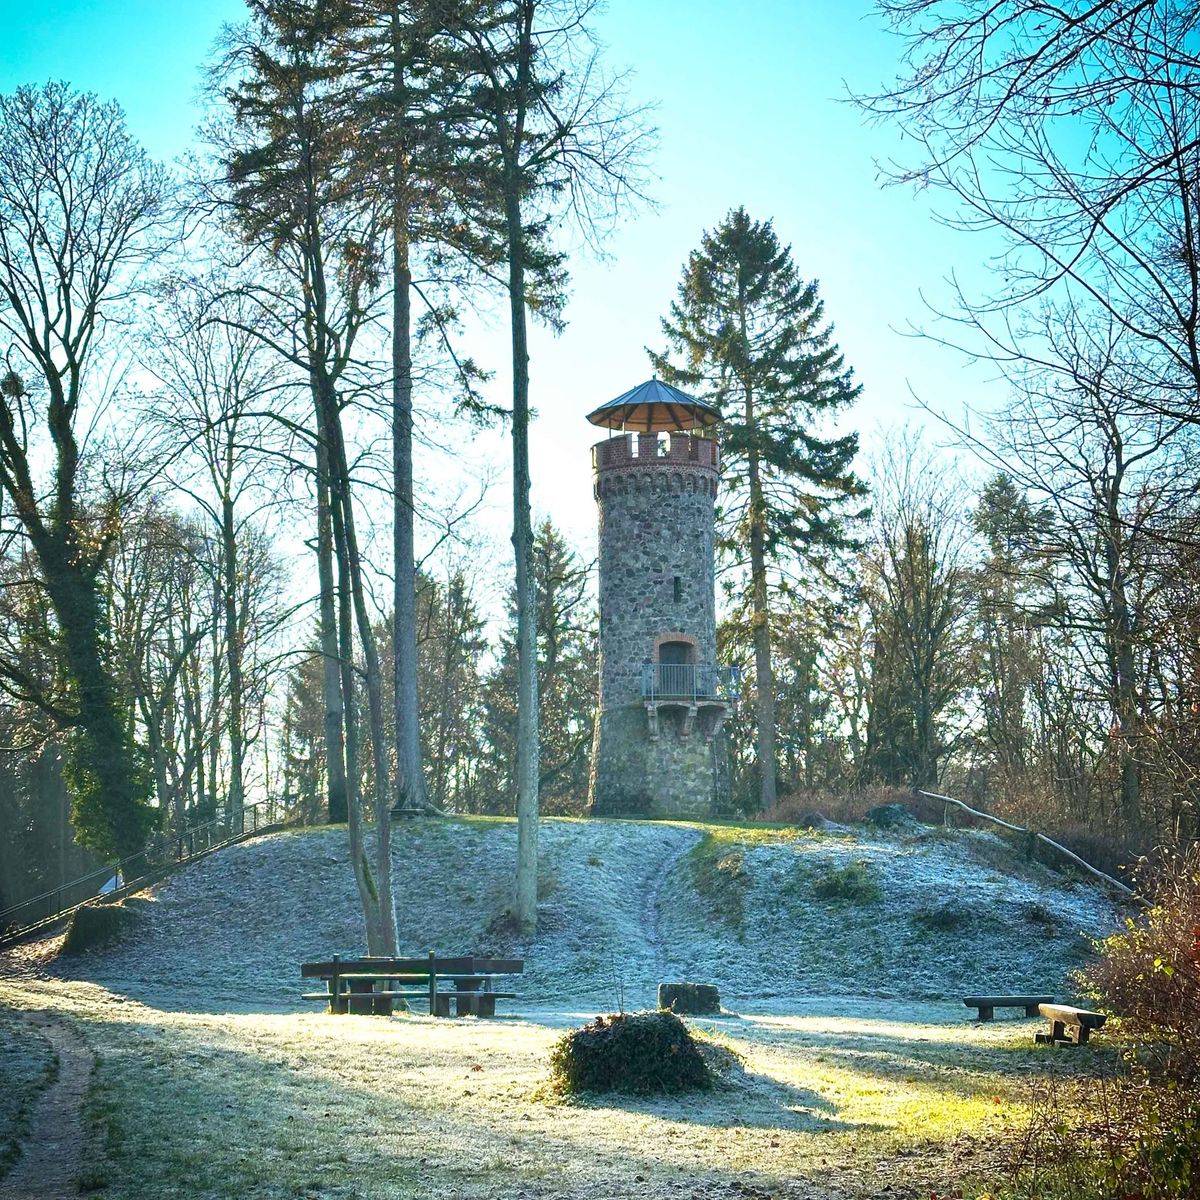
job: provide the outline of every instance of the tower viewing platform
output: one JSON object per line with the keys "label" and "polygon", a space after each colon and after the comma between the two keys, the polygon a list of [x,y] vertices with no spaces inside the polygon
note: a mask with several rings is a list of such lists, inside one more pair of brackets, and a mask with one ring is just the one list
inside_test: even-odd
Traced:
{"label": "tower viewing platform", "polygon": [[689,467],[709,471],[715,476],[719,470],[719,445],[713,438],[680,431],[669,433],[627,433],[607,439],[592,446],[592,463],[595,472],[680,467]]}

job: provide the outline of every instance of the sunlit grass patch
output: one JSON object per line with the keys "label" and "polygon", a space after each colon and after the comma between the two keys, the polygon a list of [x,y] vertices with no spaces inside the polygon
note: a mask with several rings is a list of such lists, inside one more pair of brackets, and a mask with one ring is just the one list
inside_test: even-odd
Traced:
{"label": "sunlit grass patch", "polygon": [[600,1098],[564,1105],[546,1097],[550,1047],[578,1017],[550,1010],[496,1021],[273,1014],[174,1014],[118,999],[89,984],[23,984],[29,1002],[66,1009],[99,1053],[95,1086],[87,1110],[100,1151],[90,1181],[104,1200],[164,1200],[168,1197],[395,1197],[452,1194],[459,1196],[602,1194],[637,1172],[656,1185],[693,1172],[722,1178],[751,1170],[773,1180],[857,1169],[872,1156],[882,1162],[900,1146],[1008,1134],[1027,1120],[1026,1081],[1047,1069],[1086,1069],[1084,1058],[1035,1052],[1030,1021],[978,1027],[945,1006],[907,1006],[845,1002],[831,1015],[809,1001],[806,1014],[688,1022],[715,1058],[719,1087],[684,1097]]}
{"label": "sunlit grass patch", "polygon": [[743,849],[728,840],[705,836],[688,853],[688,866],[690,879],[696,890],[705,901],[712,915],[736,932],[741,931],[744,924],[744,893],[747,883]]}
{"label": "sunlit grass patch", "polygon": [[704,834],[688,853],[688,872],[692,884],[707,903],[712,914],[735,932],[742,931],[745,919],[745,893],[749,880],[745,858],[747,850],[761,846],[795,842],[810,836],[810,832],[787,826],[741,825],[729,823],[718,825],[696,825]]}

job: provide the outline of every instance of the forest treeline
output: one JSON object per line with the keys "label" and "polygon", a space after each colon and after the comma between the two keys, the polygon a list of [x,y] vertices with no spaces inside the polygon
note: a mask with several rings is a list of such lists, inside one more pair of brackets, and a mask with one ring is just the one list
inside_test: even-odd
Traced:
{"label": "forest treeline", "polygon": [[[562,325],[572,246],[594,244],[644,198],[655,135],[592,37],[590,4],[559,1],[249,0],[245,23],[227,30],[211,60],[197,155],[170,173],[137,146],[117,105],[55,82],[0,96],[0,541],[0,906],[97,860],[136,859],[149,838],[212,818],[237,831],[246,804],[267,799],[291,819],[345,821],[371,952],[394,949],[388,817],[391,810],[516,813],[519,832],[511,915],[526,930],[535,921],[538,813],[584,811],[596,689],[596,594],[587,555],[530,508],[528,320]],[[1191,23],[1179,6],[1143,5],[1096,31],[1104,3],[1045,45],[1017,0],[1002,27],[924,0],[886,0],[914,73],[862,105],[907,129],[926,156],[899,174],[959,201],[1007,247],[977,296],[960,289],[952,316],[968,353],[990,358],[1009,381],[1008,404],[966,424],[933,419],[923,441],[898,422],[865,454],[854,431],[859,386],[802,260],[764,214],[714,213],[650,342],[649,368],[722,410],[723,471],[717,529],[722,659],[743,669],[743,700],[728,726],[735,811],[781,817],[878,786],[936,788],[1121,856],[1197,836],[1200,562],[1196,487],[1200,287]],[[470,499],[447,490],[427,464],[479,426],[501,427],[511,441],[512,567],[498,619]],[[489,303],[505,314],[512,350],[506,363],[477,363],[468,351],[471,309]],[[981,154],[1025,182],[1008,194],[980,178]],[[1092,161],[1073,159],[1079,113],[1095,125]],[[1028,55],[1044,55],[1044,75],[1022,74]],[[967,89],[979,105],[953,121]]]}

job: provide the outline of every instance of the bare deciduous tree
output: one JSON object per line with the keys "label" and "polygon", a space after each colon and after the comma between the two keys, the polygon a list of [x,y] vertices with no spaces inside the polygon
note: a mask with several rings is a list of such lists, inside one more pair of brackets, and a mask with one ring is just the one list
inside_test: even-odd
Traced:
{"label": "bare deciduous tree", "polygon": [[[0,386],[0,485],[32,546],[53,610],[71,686],[67,748],[74,823],[80,840],[100,854],[128,856],[141,850],[150,820],[144,786],[106,658],[106,632],[98,580],[132,487],[116,456],[107,462],[96,461],[97,440],[87,444],[87,430],[105,401],[103,362],[110,362],[138,271],[155,252],[164,216],[168,179],[128,135],[120,108],[57,83],[0,97],[0,324],[8,370]],[[51,465],[45,474],[38,467],[47,453]]]}

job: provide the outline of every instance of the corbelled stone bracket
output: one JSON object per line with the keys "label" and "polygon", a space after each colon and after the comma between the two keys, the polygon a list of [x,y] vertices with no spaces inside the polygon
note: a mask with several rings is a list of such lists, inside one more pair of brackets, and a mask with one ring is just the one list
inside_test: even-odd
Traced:
{"label": "corbelled stone bracket", "polygon": [[657,742],[660,736],[659,709],[666,708],[682,710],[682,718],[679,723],[679,735],[681,739],[688,739],[694,730],[698,716],[700,729],[706,742],[711,743],[723,726],[730,705],[723,701],[702,701],[690,704],[679,700],[647,700],[643,702],[647,717],[647,728],[650,741]]}
{"label": "corbelled stone bracket", "polygon": [[685,738],[690,736],[698,709],[694,704],[687,707],[685,713],[681,728],[681,736]]}
{"label": "corbelled stone bracket", "polygon": [[705,729],[704,734],[706,742],[712,743],[723,726],[729,711],[729,706],[710,706],[711,720],[705,723]]}
{"label": "corbelled stone bracket", "polygon": [[653,702],[646,702],[645,706],[647,714],[648,724],[648,728],[650,740],[656,742],[659,736],[658,711],[658,705]]}

